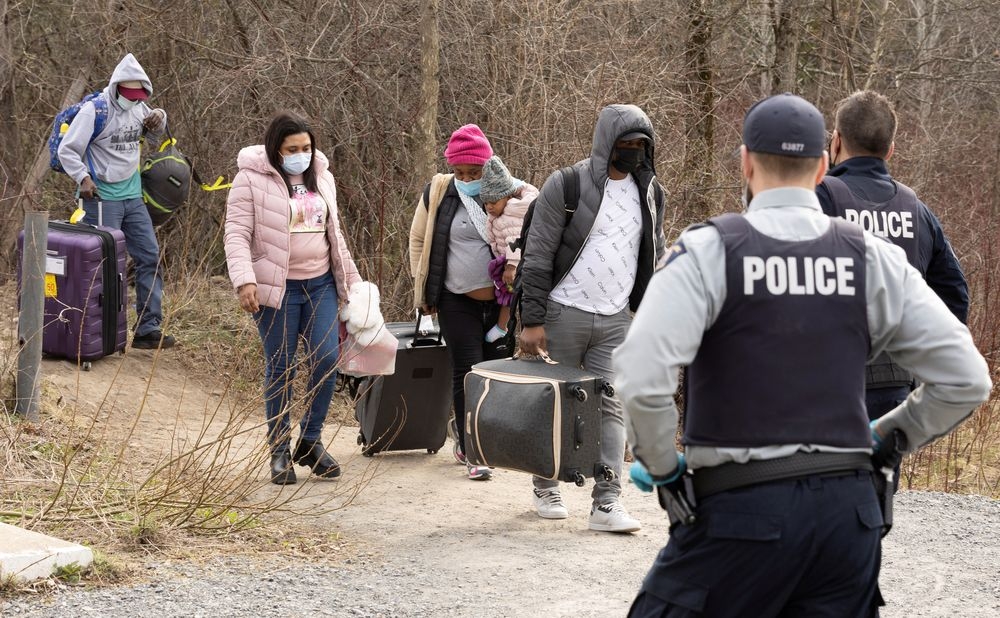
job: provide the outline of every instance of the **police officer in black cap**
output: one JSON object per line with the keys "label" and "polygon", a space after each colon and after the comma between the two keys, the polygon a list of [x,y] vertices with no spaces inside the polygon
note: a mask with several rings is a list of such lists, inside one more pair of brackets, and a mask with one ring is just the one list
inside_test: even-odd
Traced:
{"label": "police officer in black cap", "polygon": [[[859,224],[866,230],[899,246],[906,252],[908,262],[915,267],[956,317],[966,323],[969,307],[968,286],[960,264],[949,243],[937,218],[910,188],[892,178],[886,163],[893,153],[897,119],[893,104],[884,96],[868,90],[856,92],[836,105],[830,149],[831,168],[817,189],[820,204],[825,214],[842,217]],[[879,418],[904,400],[912,387],[912,376],[883,354],[870,363],[866,372],[866,402],[869,419]]]}
{"label": "police officer in black cap", "polygon": [[[841,219],[822,214],[814,189],[827,169],[824,122],[817,108],[795,95],[772,96],[754,105],[745,116],[742,161],[748,206],[745,215],[726,214],[684,231],[652,280],[624,343],[615,351],[616,388],[625,408],[628,439],[637,460],[629,474],[640,490],[658,489],[665,505],[683,503],[693,516],[672,517],[671,535],[645,579],[629,616],[876,616],[880,531],[883,521],[872,480],[872,451],[898,429],[913,449],[951,430],[987,398],[991,385],[987,366],[967,331],[908,263],[902,250]],[[870,425],[864,409],[865,362],[883,350],[923,382],[900,406]],[[684,454],[674,451],[678,414],[673,400],[681,367],[687,367],[686,407],[683,431]]]}

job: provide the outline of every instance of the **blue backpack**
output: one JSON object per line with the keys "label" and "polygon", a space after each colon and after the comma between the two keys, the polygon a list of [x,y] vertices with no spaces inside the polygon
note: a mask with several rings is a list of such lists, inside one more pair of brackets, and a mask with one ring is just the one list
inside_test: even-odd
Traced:
{"label": "blue backpack", "polygon": [[[91,137],[91,142],[104,130],[108,116],[108,102],[102,95],[101,90],[87,95],[80,101],[62,110],[56,115],[48,142],[48,147],[50,155],[50,168],[55,171],[65,173],[58,155],[58,150],[64,135],[84,104],[92,100],[95,108],[95,115],[94,128]],[[88,166],[93,171],[89,159],[89,145],[88,148]]]}

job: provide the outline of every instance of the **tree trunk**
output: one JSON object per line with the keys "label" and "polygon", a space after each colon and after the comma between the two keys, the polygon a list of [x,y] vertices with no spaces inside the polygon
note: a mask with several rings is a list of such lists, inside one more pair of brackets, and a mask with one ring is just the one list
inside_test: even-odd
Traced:
{"label": "tree trunk", "polygon": [[439,62],[440,42],[438,24],[438,16],[439,4],[438,0],[421,0],[421,16],[419,28],[421,41],[421,70],[420,109],[417,121],[417,131],[415,136],[417,141],[416,174],[419,182],[427,182],[436,171],[437,150],[436,146],[438,105],[440,85],[439,78]]}
{"label": "tree trunk", "polygon": [[796,83],[800,25],[797,20],[796,3],[791,0],[770,0],[769,4],[774,40],[774,59],[771,70],[771,93],[775,94],[783,92],[796,92]]}
{"label": "tree trunk", "polygon": [[686,146],[683,166],[684,172],[687,214],[695,221],[710,217],[712,201],[707,193],[708,188],[713,186],[715,97],[711,47],[713,19],[706,7],[706,0],[688,0],[688,25],[687,42],[685,48],[686,84],[689,112],[686,119]]}
{"label": "tree trunk", "polygon": [[0,151],[0,198],[4,203],[19,192],[18,160],[20,153],[20,137],[15,118],[14,99],[14,67],[13,48],[10,38],[8,22],[9,18],[9,0],[0,0],[0,143],[3,147]]}

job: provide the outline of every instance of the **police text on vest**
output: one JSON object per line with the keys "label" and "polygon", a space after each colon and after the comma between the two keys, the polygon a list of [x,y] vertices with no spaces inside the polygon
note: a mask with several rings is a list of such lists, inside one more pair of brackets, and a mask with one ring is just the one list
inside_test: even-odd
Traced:
{"label": "police text on vest", "polygon": [[743,256],[744,294],[751,297],[757,290],[757,283],[762,282],[767,292],[773,295],[831,295],[854,296],[854,259],[847,257],[789,257],[773,256],[766,258],[755,256]]}
{"label": "police text on vest", "polygon": [[912,212],[885,211],[881,210],[876,211],[845,209],[845,219],[860,226],[874,235],[884,238],[905,238],[910,239],[914,238]]}

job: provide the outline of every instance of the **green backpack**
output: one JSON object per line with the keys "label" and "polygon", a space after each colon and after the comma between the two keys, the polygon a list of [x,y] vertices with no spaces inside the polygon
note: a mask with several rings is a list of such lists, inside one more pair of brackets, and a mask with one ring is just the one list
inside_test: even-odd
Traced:
{"label": "green backpack", "polygon": [[174,139],[168,131],[165,138],[157,150],[148,154],[143,160],[140,166],[143,198],[154,226],[163,225],[188,200],[191,187],[192,178],[200,184],[190,159],[179,150]]}

